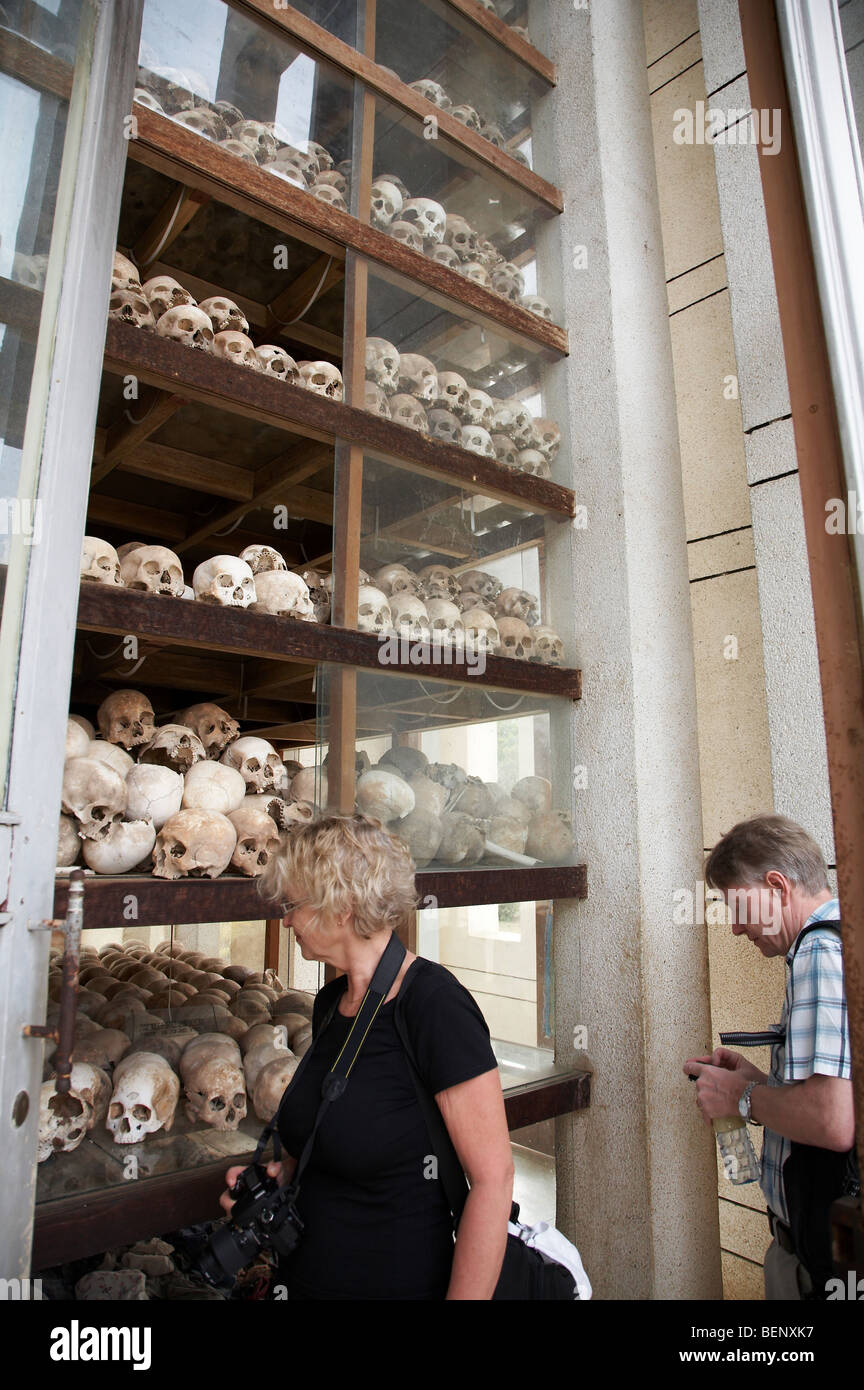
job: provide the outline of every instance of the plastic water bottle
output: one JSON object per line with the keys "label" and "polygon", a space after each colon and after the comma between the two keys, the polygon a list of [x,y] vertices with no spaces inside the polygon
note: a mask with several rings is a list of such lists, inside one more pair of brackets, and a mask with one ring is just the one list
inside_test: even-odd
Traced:
{"label": "plastic water bottle", "polygon": [[741,1185],[757,1181],[760,1175],[760,1165],[745,1122],[738,1116],[712,1119],[713,1125],[726,1176],[733,1184]]}

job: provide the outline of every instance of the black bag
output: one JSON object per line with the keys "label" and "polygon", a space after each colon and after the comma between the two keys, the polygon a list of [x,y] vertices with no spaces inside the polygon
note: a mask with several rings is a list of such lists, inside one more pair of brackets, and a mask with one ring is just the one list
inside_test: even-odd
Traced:
{"label": "black bag", "polygon": [[[529,1246],[515,1234],[508,1233],[502,1268],[492,1299],[496,1301],[573,1300],[579,1298],[576,1281],[570,1270]],[[404,1010],[409,981],[405,981],[396,997],[394,1022],[404,1049],[433,1152],[436,1156],[442,1185],[453,1216],[455,1233],[458,1226],[469,1190],[462,1167],[438,1107],[420,1075],[405,1025]],[[519,1205],[514,1202],[511,1209],[510,1222],[518,1223]]]}
{"label": "black bag", "polygon": [[[830,1211],[833,1202],[842,1196],[857,1196],[861,1190],[855,1146],[844,1153],[791,1141],[791,1150],[783,1166],[782,1176],[791,1232],[796,1254],[808,1272],[813,1286],[812,1299],[824,1299],[826,1284],[833,1276]],[[795,944],[795,953],[804,936],[819,928],[828,928],[840,934],[840,921],[821,921],[813,924],[800,932]]]}

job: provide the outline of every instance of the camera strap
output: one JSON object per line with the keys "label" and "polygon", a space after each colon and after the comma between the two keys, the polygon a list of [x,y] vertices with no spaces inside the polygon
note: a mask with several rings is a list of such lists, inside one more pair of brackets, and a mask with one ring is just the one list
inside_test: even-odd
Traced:
{"label": "camera strap", "polygon": [[[397,977],[406,953],[404,947],[395,934],[391,933],[390,939],[381,957],[343,1045],[322,1082],[321,1100],[312,1129],[303,1148],[290,1186],[296,1195],[302,1174],[310,1159],[318,1129],[331,1104],[344,1094],[350,1074],[368,1034]],[[304,1056],[283,1095],[274,1117],[261,1134],[252,1163],[259,1163],[267,1146],[272,1137],[274,1158],[279,1161],[283,1155],[278,1126],[282,1108],[300,1077],[305,1064],[325,1031],[327,1023],[338,1007],[338,998],[311,1047]]]}

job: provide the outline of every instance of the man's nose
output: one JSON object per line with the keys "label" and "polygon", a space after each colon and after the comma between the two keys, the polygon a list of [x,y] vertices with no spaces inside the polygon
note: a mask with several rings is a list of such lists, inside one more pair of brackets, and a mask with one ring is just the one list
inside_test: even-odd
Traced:
{"label": "man's nose", "polygon": [[731,927],[732,933],[736,936],[746,933],[746,924],[740,922],[736,920],[732,922]]}

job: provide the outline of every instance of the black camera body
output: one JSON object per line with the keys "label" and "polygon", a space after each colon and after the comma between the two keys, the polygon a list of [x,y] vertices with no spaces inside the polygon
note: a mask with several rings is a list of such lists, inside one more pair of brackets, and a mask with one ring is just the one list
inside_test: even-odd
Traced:
{"label": "black camera body", "polygon": [[292,1185],[282,1186],[268,1175],[263,1164],[253,1164],[242,1171],[229,1193],[236,1200],[229,1220],[214,1231],[199,1257],[198,1264],[200,1271],[211,1284],[224,1286],[263,1249],[270,1248],[283,1258],[294,1250],[303,1232],[303,1224],[295,1205],[295,1190]]}

